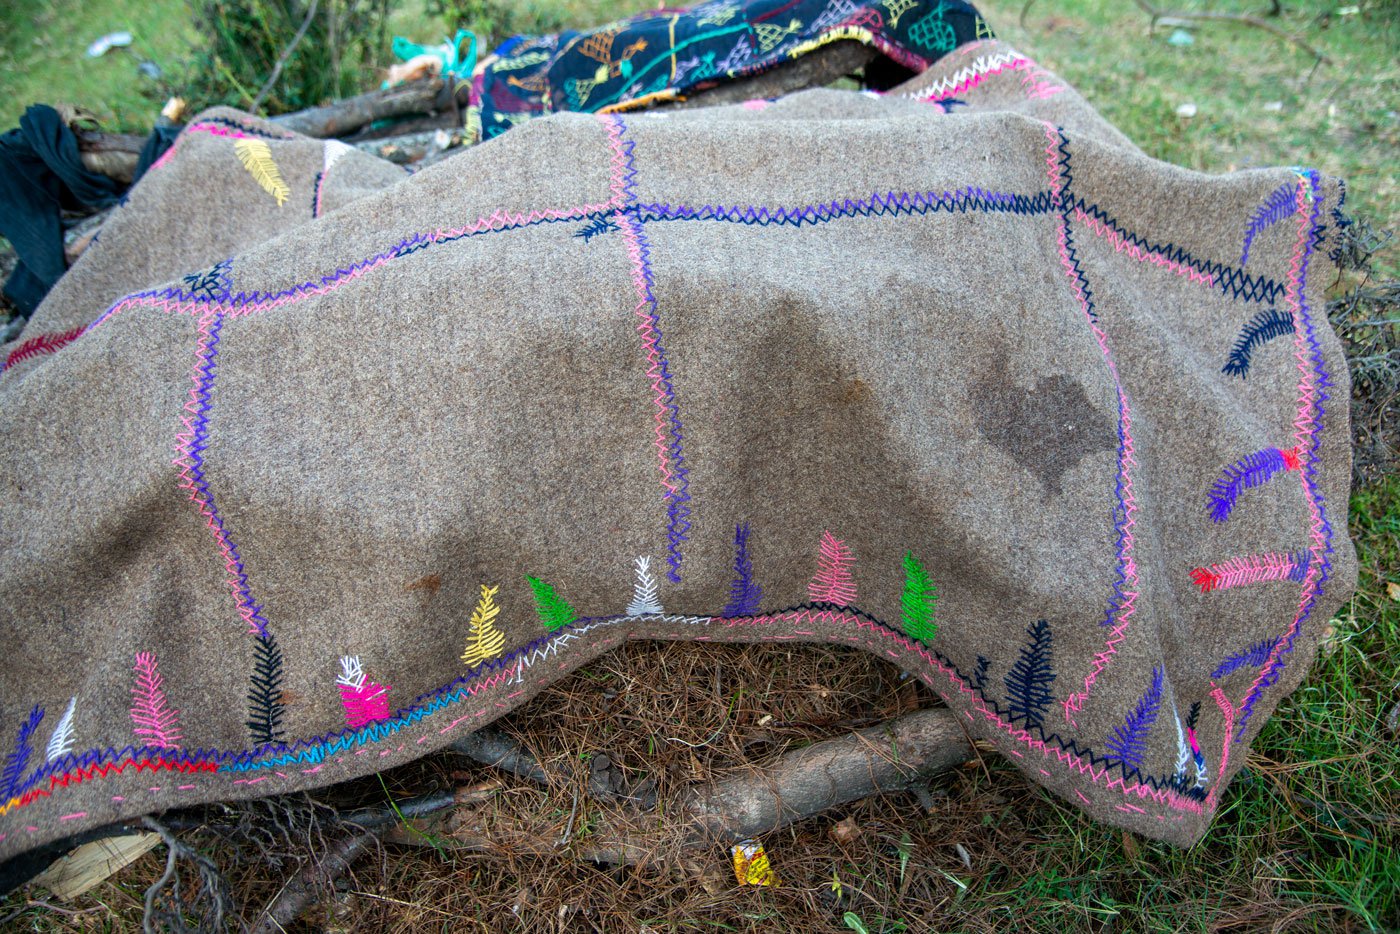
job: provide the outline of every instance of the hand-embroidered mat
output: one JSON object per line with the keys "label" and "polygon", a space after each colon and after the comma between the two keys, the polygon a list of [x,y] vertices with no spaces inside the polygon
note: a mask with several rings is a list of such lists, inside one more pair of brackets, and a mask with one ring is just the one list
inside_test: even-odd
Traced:
{"label": "hand-embroidered mat", "polygon": [[1147,158],[1053,75],[1003,43],[975,42],[888,96],[825,90],[711,110],[543,117],[414,176],[337,143],[298,138],[231,110],[202,114],[136,188],[6,354],[0,390],[0,607],[8,649],[0,666],[0,855],[158,809],[312,788],[400,764],[460,739],[626,639],[787,640],[863,647],[921,679],[1028,776],[1097,818],[1184,846],[1202,836],[1270,711],[1303,677],[1328,618],[1355,585],[1355,559],[1344,529],[1349,476],[1346,365],[1321,311],[1338,241],[1340,184],[1304,167],[1204,176]]}

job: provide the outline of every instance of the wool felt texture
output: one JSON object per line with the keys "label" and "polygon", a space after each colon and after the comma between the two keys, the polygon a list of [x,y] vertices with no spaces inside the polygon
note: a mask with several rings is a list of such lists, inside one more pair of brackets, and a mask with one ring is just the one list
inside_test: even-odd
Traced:
{"label": "wool felt texture", "polygon": [[871,47],[910,71],[921,72],[936,60],[966,42],[992,38],[992,31],[977,10],[963,0],[878,0],[714,0],[687,10],[664,9],[649,11],[593,29],[540,36],[514,36],[500,46],[473,86],[469,124],[479,125],[481,138],[490,139],[530,118],[554,112],[621,112],[675,99],[722,82],[763,73],[832,42],[855,41]]}
{"label": "wool felt texture", "polygon": [[627,639],[810,642],[864,648],[923,681],[1030,778],[1095,818],[1183,846],[1201,838],[1267,716],[1305,674],[1328,618],[1354,587],[1356,566],[1345,523],[1349,478],[1346,364],[1322,311],[1341,223],[1339,183],[1303,167],[1206,176],[1148,159],[1058,78],[1005,44],[968,44],[890,95],[814,90],[771,102],[653,114],[548,116],[412,176],[343,145],[299,138],[232,110],[203,113],[137,187],[6,353],[0,384],[0,604],[8,650],[0,664],[0,855],[159,809],[314,788],[413,760],[478,729]]}

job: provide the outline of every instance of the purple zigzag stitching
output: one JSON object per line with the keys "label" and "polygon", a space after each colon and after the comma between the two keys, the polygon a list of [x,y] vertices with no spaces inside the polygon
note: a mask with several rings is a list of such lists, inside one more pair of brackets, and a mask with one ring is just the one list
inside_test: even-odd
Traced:
{"label": "purple zigzag stitching", "polygon": [[624,137],[628,127],[619,115],[610,115],[604,120],[613,150],[612,190],[620,199],[615,219],[624,237],[633,266],[633,278],[639,301],[635,310],[640,320],[638,326],[649,361],[648,374],[655,392],[657,445],[668,516],[668,580],[681,582],[682,544],[688,540],[691,506],[683,448],[683,433],[669,361],[665,351],[654,289],[655,283],[650,263],[650,246],[643,229],[643,219],[635,214],[637,169],[634,158],[635,141]]}
{"label": "purple zigzag stitching", "polygon": [[1285,183],[1272,192],[1258,207],[1247,224],[1243,242],[1241,268],[1247,264],[1251,244],[1254,236],[1293,213],[1295,198],[1295,189],[1293,183]]}
{"label": "purple zigzag stitching", "polygon": [[761,226],[788,225],[795,227],[825,223],[835,219],[863,216],[966,212],[1006,213],[1027,216],[1050,213],[1053,208],[1053,192],[1043,191],[1028,195],[988,190],[977,186],[966,186],[957,190],[938,192],[873,192],[869,198],[832,200],[826,202],[788,207],[781,206],[704,204],[697,207],[664,203],[636,204],[637,216],[645,220],[672,221],[703,220]]}
{"label": "purple zigzag stitching", "polygon": [[198,506],[224,558],[231,593],[242,617],[249,627],[250,635],[268,637],[268,622],[262,614],[262,607],[254,601],[239,550],[229,535],[217,508],[205,474],[203,452],[209,445],[208,416],[212,406],[211,393],[216,374],[216,358],[224,317],[223,312],[211,311],[202,317],[199,324],[200,340],[191,372],[192,388],[184,408],[187,414],[180,419],[185,429],[177,434],[176,457],[172,463],[180,469],[179,487],[188,491],[190,500]]}
{"label": "purple zigzag stitching", "polygon": [[1235,740],[1240,741],[1260,694],[1278,681],[1285,663],[1284,657],[1292,651],[1295,640],[1312,611],[1330,574],[1333,532],[1327,519],[1324,498],[1316,486],[1316,453],[1320,443],[1320,431],[1325,410],[1322,403],[1330,398],[1325,389],[1333,385],[1324,364],[1313,318],[1308,307],[1305,294],[1308,269],[1315,244],[1323,234],[1317,222],[1320,209],[1320,179],[1317,171],[1300,172],[1298,196],[1300,220],[1304,200],[1311,206],[1305,226],[1299,225],[1300,256],[1296,256],[1290,268],[1290,297],[1295,297],[1294,320],[1302,325],[1295,335],[1295,353],[1301,373],[1299,411],[1295,421],[1297,449],[1307,446],[1301,474],[1305,497],[1310,508],[1310,531],[1313,542],[1302,584],[1302,596],[1295,618],[1276,646],[1238,707],[1239,715]]}

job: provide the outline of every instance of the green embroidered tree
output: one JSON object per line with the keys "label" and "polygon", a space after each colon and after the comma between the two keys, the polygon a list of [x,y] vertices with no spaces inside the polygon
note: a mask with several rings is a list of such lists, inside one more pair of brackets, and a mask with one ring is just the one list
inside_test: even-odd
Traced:
{"label": "green embroidered tree", "polygon": [[536,603],[536,609],[545,628],[552,632],[572,623],[577,617],[575,610],[564,600],[557,595],[551,585],[527,574],[526,579],[531,587]]}
{"label": "green embroidered tree", "polygon": [[938,628],[935,619],[936,604],[938,599],[938,590],[912,552],[906,552],[902,562],[905,572],[905,583],[902,598],[902,619],[904,630],[911,638],[927,644],[935,637]]}

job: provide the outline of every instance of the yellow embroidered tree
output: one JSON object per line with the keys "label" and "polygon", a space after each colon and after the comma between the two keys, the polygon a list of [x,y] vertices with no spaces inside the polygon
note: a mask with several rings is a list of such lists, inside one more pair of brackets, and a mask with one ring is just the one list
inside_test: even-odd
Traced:
{"label": "yellow embroidered tree", "polygon": [[468,667],[478,665],[501,652],[505,643],[505,636],[495,625],[495,619],[499,614],[500,608],[493,600],[500,586],[490,587],[481,584],[481,597],[471,617],[465,649],[461,659]]}

